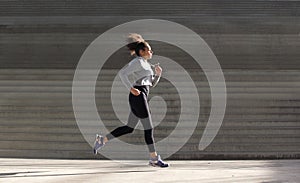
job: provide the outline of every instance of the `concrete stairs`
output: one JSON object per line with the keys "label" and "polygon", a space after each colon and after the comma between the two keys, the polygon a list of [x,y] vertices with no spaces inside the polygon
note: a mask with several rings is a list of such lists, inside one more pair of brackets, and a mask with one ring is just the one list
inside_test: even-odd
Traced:
{"label": "concrete stairs", "polygon": [[[197,83],[201,101],[201,107],[199,123],[188,143],[184,145],[182,149],[171,157],[177,159],[230,158],[299,158],[299,111],[300,99],[298,95],[300,74],[296,71],[262,71],[224,70],[228,94],[226,113],[222,126],[217,136],[211,145],[202,152],[197,149],[210,109],[210,99],[202,96],[209,96],[210,89],[202,82]],[[0,157],[58,158],[93,158],[90,147],[79,130],[75,120],[72,105],[72,90],[73,70],[17,69],[2,69],[0,73],[0,119],[1,123],[0,134]],[[109,78],[115,78],[117,70],[103,70],[106,81],[97,86],[96,101],[103,101],[110,92]],[[166,137],[174,128],[176,117],[171,115],[166,118],[155,131],[155,137],[159,140]],[[104,107],[99,111],[102,118],[109,121],[107,128],[112,129],[120,125],[113,112]],[[131,143],[143,143],[142,131],[138,131],[121,139]],[[169,103],[170,110],[177,111],[176,95],[169,94],[168,101],[175,101]],[[163,81],[155,88],[155,92],[162,93],[166,92],[167,83]],[[102,105],[107,105],[104,103],[98,102]]]}

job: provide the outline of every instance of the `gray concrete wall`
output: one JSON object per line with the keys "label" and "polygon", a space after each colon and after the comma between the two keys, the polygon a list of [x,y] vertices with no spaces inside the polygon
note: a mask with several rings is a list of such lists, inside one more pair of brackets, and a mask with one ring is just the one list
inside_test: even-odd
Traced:
{"label": "gray concrete wall", "polygon": [[[178,152],[170,157],[174,159],[244,159],[277,158],[299,158],[300,150],[299,95],[300,59],[300,3],[296,1],[187,1],[162,2],[158,1],[145,2],[103,1],[0,1],[0,8],[0,153],[0,157],[76,158],[93,158],[90,147],[81,134],[76,123],[72,106],[72,82],[76,66],[83,52],[92,41],[108,29],[131,20],[151,18],[175,21],[195,31],[206,41],[216,56],[223,70],[227,87],[227,104],[225,116],[219,132],[213,142],[203,152],[197,148],[210,113],[210,90],[204,74],[189,61],[190,57],[185,53],[169,45],[153,41],[151,42],[156,54],[174,59],[192,74],[199,93],[201,104],[200,116],[197,127],[189,140]],[[99,107],[99,113],[107,123],[110,130],[119,124],[109,106],[110,84],[118,71],[130,58],[126,56],[126,49],[121,49],[106,62],[102,75],[99,79],[96,92],[96,100]],[[175,128],[170,115],[155,131],[155,135],[158,140],[165,138]],[[124,141],[139,142],[143,134],[138,130],[133,135],[124,137]],[[161,94],[169,92],[166,81],[162,81],[153,92]],[[170,103],[170,108],[176,108],[177,95],[164,96]]]}

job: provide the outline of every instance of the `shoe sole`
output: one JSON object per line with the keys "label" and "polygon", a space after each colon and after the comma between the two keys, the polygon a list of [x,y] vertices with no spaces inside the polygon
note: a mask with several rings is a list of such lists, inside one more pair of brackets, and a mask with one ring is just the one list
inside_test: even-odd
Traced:
{"label": "shoe sole", "polygon": [[149,163],[149,166],[162,168],[166,168],[170,167],[170,165],[163,167],[165,166],[160,166],[153,163]]}

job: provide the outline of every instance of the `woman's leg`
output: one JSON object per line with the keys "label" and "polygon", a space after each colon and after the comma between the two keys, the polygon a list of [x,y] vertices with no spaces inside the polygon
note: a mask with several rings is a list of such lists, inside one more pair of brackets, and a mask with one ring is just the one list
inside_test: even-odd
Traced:
{"label": "woman's leg", "polygon": [[128,121],[127,125],[119,127],[114,130],[110,133],[108,134],[104,137],[97,135],[94,145],[94,154],[97,154],[97,151],[102,147],[110,140],[116,137],[117,137],[130,133],[132,133],[134,129],[137,124],[139,119],[131,112],[129,115],[128,120]]}
{"label": "woman's leg", "polygon": [[104,137],[104,143],[108,142],[107,141],[117,137],[119,137],[126,134],[131,133],[132,133],[137,124],[139,119],[138,119],[131,111],[128,118],[128,122],[127,125],[119,127],[114,130],[110,133],[105,136],[107,137]]}
{"label": "woman's leg", "polygon": [[148,118],[141,119],[141,122],[144,128],[144,134],[145,142],[146,142],[151,158],[154,154],[156,157],[157,153],[156,155],[155,143],[153,135],[153,128],[151,116],[150,117],[150,114]]}
{"label": "woman's leg", "polygon": [[140,89],[142,91],[140,95],[138,96],[136,96],[130,95],[129,98],[131,109],[136,116],[140,119],[144,129],[144,136],[146,144],[147,144],[151,159],[157,156],[157,154],[155,148],[155,144],[153,136],[153,127],[152,120],[148,103],[148,99],[147,99],[149,88],[147,87],[140,87],[137,89]]}

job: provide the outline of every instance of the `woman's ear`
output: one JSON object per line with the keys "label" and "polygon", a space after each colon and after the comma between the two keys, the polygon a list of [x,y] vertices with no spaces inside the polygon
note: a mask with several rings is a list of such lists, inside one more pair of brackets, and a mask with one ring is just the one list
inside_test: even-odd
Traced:
{"label": "woman's ear", "polygon": [[139,50],[139,55],[142,56],[144,56],[144,50],[142,49]]}

